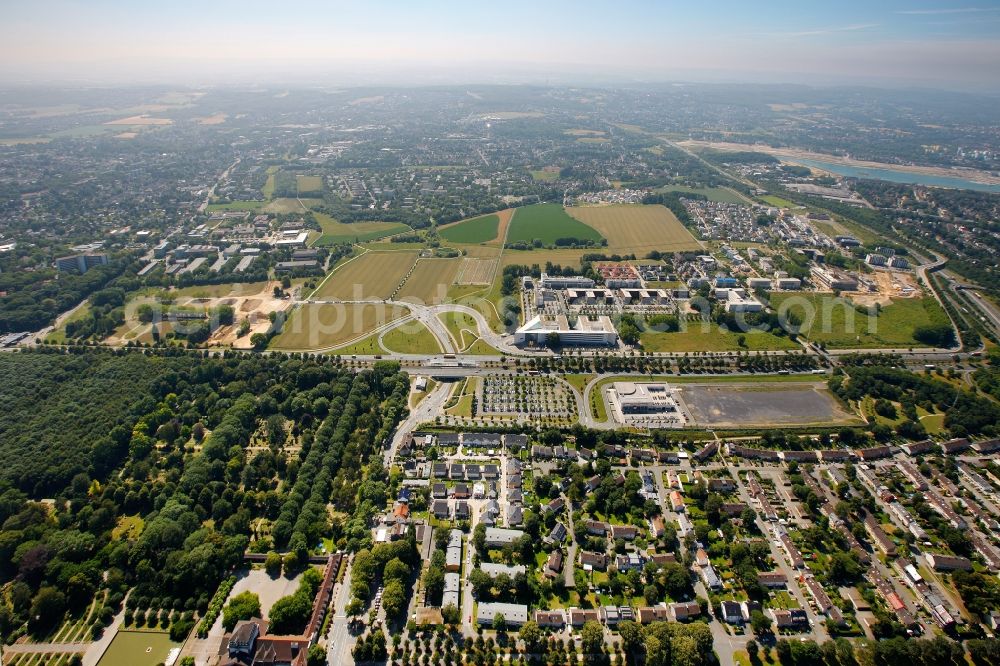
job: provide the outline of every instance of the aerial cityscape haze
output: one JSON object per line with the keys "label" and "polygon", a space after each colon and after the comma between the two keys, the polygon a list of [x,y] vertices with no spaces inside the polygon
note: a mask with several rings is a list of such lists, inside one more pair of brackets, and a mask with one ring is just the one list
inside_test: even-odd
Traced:
{"label": "aerial cityscape haze", "polygon": [[634,665],[639,666],[993,666],[1000,655],[1000,3],[884,2],[388,2],[169,2],[39,0],[0,9],[0,666]]}
{"label": "aerial cityscape haze", "polygon": [[775,1],[761,4],[721,0],[706,8],[691,3],[627,0],[611,5],[600,1],[475,3],[446,0],[411,3],[380,1],[365,3],[298,1],[280,10],[260,0],[239,1],[147,3],[125,9],[119,0],[43,0],[6,6],[0,33],[0,80],[15,83],[184,83],[190,85],[238,83],[299,84],[572,83],[667,80],[914,86],[997,93],[996,63],[1000,61],[1000,6],[995,1],[969,6],[917,0],[827,3]]}

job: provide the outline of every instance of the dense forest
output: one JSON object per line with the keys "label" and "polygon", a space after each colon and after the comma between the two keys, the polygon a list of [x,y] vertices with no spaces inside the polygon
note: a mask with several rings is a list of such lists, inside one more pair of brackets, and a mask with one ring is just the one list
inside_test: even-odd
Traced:
{"label": "dense forest", "polygon": [[[286,567],[301,562],[322,535],[341,546],[364,547],[369,535],[355,527],[386,502],[385,474],[378,453],[405,412],[409,381],[391,362],[354,375],[331,360],[257,356],[210,357],[182,351],[160,355],[77,349],[68,352],[42,351],[3,355],[0,368],[6,380],[1,395],[6,407],[0,417],[0,458],[5,466],[0,482],[0,575],[12,592],[0,604],[0,631],[7,640],[25,631],[44,636],[67,613],[86,607],[95,596],[108,607],[95,616],[109,619],[130,586],[129,612],[147,611],[189,629],[196,614],[204,613],[216,588],[248,550],[289,549]],[[333,521],[326,507],[330,501],[350,519]]]}

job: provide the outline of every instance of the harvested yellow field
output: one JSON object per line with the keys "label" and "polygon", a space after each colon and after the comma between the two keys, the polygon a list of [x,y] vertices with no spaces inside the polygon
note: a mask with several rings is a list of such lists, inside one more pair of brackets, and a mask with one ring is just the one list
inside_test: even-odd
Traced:
{"label": "harvested yellow field", "polygon": [[620,205],[574,207],[565,209],[571,216],[595,229],[608,240],[608,250],[619,253],[634,253],[641,256],[653,250],[664,252],[692,251],[702,249],[698,242],[669,209],[661,205],[624,204]]}
{"label": "harvested yellow field", "polygon": [[151,117],[146,115],[137,115],[134,116],[118,119],[104,123],[106,125],[169,125],[173,123],[171,119]]}
{"label": "harvested yellow field", "polygon": [[[501,268],[511,265],[530,265],[537,264],[544,267],[547,262],[564,266],[579,267],[583,254],[596,252],[593,250],[583,249],[527,250],[507,250],[502,254]],[[497,272],[497,282],[503,275]]]}
{"label": "harvested yellow field", "polygon": [[495,260],[471,258],[464,258],[461,262],[456,276],[454,282],[460,285],[484,285],[491,283],[496,263]]}
{"label": "harvested yellow field", "polygon": [[460,265],[463,260],[456,258],[440,259],[434,258],[419,260],[397,296],[398,300],[406,300],[422,304],[438,304],[446,301],[448,288],[454,281]]}
{"label": "harvested yellow field", "polygon": [[363,336],[378,328],[407,314],[407,310],[400,306],[377,303],[367,304],[328,304],[306,303],[296,308],[285,323],[281,333],[272,340],[269,348],[283,350],[306,350],[327,349],[342,346]]}
{"label": "harvested yellow field", "polygon": [[344,263],[324,281],[312,298],[316,300],[378,300],[389,299],[410,271],[419,253],[412,251],[403,252],[370,252]]}
{"label": "harvested yellow field", "polygon": [[197,124],[204,125],[216,125],[224,123],[229,116],[225,113],[220,112],[210,116],[200,117],[194,119]]}
{"label": "harvested yellow field", "polygon": [[316,192],[322,192],[323,188],[323,180],[322,176],[298,175],[296,177],[297,188],[299,195]]}

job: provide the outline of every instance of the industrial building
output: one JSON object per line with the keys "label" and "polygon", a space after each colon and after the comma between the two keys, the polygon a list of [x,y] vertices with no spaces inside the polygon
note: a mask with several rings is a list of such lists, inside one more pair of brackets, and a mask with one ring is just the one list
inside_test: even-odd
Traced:
{"label": "industrial building", "polygon": [[665,383],[616,382],[606,389],[606,397],[612,416],[620,423],[675,427],[682,427],[687,420],[673,389]]}

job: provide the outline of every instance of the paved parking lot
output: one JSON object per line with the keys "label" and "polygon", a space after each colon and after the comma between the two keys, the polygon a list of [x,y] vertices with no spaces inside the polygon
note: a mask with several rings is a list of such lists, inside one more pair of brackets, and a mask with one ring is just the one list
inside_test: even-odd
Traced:
{"label": "paved parking lot", "polygon": [[694,422],[699,425],[744,427],[754,425],[795,425],[844,423],[854,421],[855,417],[845,411],[827,389],[825,383],[784,383],[773,386],[743,384],[721,385],[681,385],[681,397]]}

